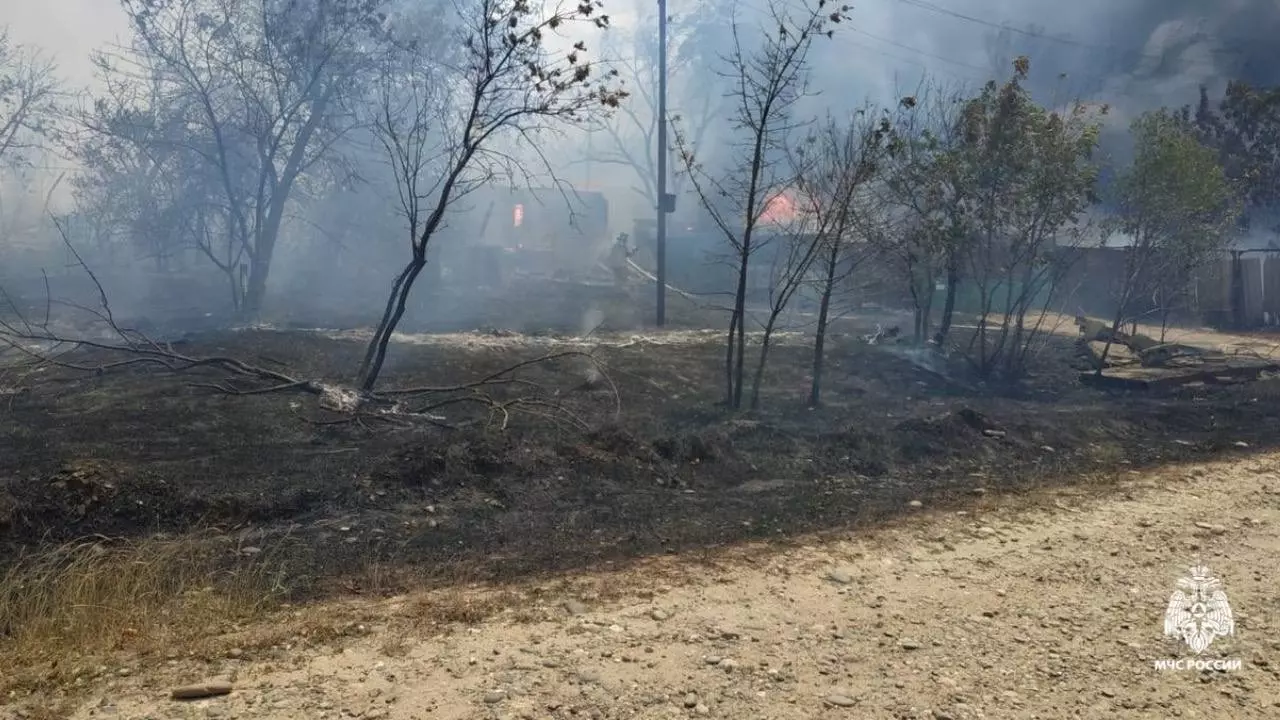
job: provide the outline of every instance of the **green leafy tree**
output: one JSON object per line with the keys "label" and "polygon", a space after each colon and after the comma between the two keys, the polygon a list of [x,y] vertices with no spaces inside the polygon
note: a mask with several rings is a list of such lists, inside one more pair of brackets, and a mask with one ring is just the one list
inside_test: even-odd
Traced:
{"label": "green leafy tree", "polygon": [[[1127,318],[1133,298],[1142,290],[1176,287],[1188,283],[1192,272],[1224,249],[1234,231],[1241,208],[1235,191],[1215,151],[1196,138],[1194,127],[1176,113],[1163,109],[1142,114],[1132,125],[1136,153],[1131,167],[1117,180],[1118,229],[1132,238],[1125,251],[1125,270],[1118,294],[1111,331],[1117,332]],[[1099,375],[1111,346],[1109,341],[1100,358]]]}
{"label": "green leafy tree", "polygon": [[1262,225],[1271,232],[1280,234],[1280,217],[1275,215],[1275,208],[1280,205],[1280,88],[1257,88],[1241,82],[1230,82],[1217,108],[1211,106],[1206,88],[1202,88],[1199,106],[1193,115],[1189,107],[1182,110],[1180,119],[1191,127],[1200,141],[1216,151],[1226,177],[1241,190],[1244,203],[1241,218],[1248,225]]}
{"label": "green leafy tree", "polygon": [[1051,111],[1034,102],[1025,86],[1030,66],[1025,57],[1014,60],[1014,75],[1002,85],[991,83],[961,111],[960,146],[942,161],[956,167],[946,172],[960,188],[964,206],[961,218],[951,223],[952,241],[962,243],[961,253],[967,260],[967,273],[979,295],[978,329],[969,342],[969,355],[982,375],[1020,376],[1068,264],[1062,248],[1078,245],[1089,229],[1079,218],[1093,198],[1099,169],[1093,159],[1100,131],[1100,117],[1107,109],[1074,102],[1062,111]]}
{"label": "green leafy tree", "polygon": [[940,327],[932,340],[941,347],[946,343],[962,285],[971,288],[977,299],[978,323],[966,349],[980,375],[1020,375],[1067,265],[1061,246],[1078,244],[1089,228],[1078,220],[1093,196],[1098,170],[1092,158],[1100,132],[1099,116],[1107,110],[1077,102],[1053,112],[1034,102],[1026,86],[1030,62],[1018,57],[1009,81],[988,83],[978,94],[966,99],[954,93],[932,93],[928,104],[908,103],[900,124],[905,148],[887,182],[896,229],[886,233],[891,257],[902,258],[916,303],[916,340],[929,338],[932,297],[939,276],[945,277],[946,291]]}
{"label": "green leafy tree", "polygon": [[[928,338],[931,325],[934,290],[941,267],[949,267],[948,307],[953,305],[958,282],[963,234],[956,231],[962,208],[964,182],[957,175],[952,151],[957,145],[957,110],[963,97],[958,91],[937,86],[926,86],[915,95],[902,99],[892,120],[898,151],[884,161],[879,201],[863,220],[863,230],[878,254],[907,287],[913,306],[914,340],[923,344]],[[950,310],[944,313],[944,321],[949,321]]]}

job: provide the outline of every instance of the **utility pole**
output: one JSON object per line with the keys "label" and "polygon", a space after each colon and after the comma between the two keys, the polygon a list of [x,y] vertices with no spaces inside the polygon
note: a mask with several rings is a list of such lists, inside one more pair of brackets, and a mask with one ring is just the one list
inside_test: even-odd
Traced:
{"label": "utility pole", "polygon": [[587,129],[586,136],[585,180],[584,184],[587,190],[591,190],[593,155],[593,141],[594,129]]}
{"label": "utility pole", "polygon": [[667,121],[667,13],[666,0],[657,0],[659,16],[658,83],[658,102],[657,117],[658,127],[657,188],[656,265],[657,294],[656,303],[656,325],[662,328],[665,324],[666,271],[667,216],[671,203],[667,195],[668,126]]}

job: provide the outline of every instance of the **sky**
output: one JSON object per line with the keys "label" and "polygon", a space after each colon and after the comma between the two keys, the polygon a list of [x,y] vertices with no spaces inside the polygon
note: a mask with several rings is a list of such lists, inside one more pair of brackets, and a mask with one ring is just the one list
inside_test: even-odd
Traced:
{"label": "sky", "polygon": [[115,0],[1,0],[0,5],[0,25],[7,25],[13,39],[20,43],[39,46],[56,57],[62,74],[70,82],[77,85],[88,84],[92,79],[92,69],[88,59],[89,51],[122,37],[127,29],[123,13]]}

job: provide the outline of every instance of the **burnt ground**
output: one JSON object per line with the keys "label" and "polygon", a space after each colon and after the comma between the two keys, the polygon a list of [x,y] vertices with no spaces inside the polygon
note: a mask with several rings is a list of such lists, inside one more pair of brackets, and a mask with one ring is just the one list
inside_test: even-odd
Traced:
{"label": "burnt ground", "polygon": [[[1035,363],[1033,377],[1018,387],[993,387],[964,379],[959,365],[941,374],[912,363],[900,348],[860,345],[855,326],[831,347],[825,408],[806,410],[809,351],[802,340],[775,348],[761,412],[732,415],[720,408],[722,361],[721,334],[601,335],[595,351],[618,390],[620,415],[607,384],[581,389],[587,365],[579,358],[528,367],[520,377],[560,392],[595,429],[586,432],[515,414],[505,430],[491,424],[458,429],[428,426],[407,430],[380,423],[331,425],[310,396],[283,393],[233,398],[191,385],[202,378],[137,368],[96,375],[49,367],[36,373],[4,375],[0,428],[0,540],[9,552],[89,535],[134,536],[212,526],[225,532],[233,554],[254,547],[286,547],[292,591],[300,597],[326,591],[393,592],[406,582],[502,579],[587,568],[657,554],[851,527],[902,512],[915,500],[938,507],[978,493],[1014,492],[1055,483],[1103,481],[1126,469],[1219,453],[1246,453],[1274,446],[1280,381],[1189,388],[1163,395],[1098,391],[1078,385],[1074,343],[1057,338]],[[431,343],[395,345],[386,385],[460,384],[556,348],[547,340],[474,334]],[[340,383],[361,357],[361,342],[312,333],[256,330],[203,335],[181,347],[188,355],[228,355]]]}

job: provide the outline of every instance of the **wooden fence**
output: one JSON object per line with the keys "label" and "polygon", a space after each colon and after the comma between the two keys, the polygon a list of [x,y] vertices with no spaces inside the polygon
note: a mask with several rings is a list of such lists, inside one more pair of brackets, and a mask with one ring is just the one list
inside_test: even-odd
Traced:
{"label": "wooden fence", "polygon": [[[1280,251],[1244,251],[1225,253],[1196,272],[1187,293],[1170,308],[1171,319],[1223,328],[1245,329],[1280,325]],[[1125,271],[1125,248],[1071,249],[1073,264],[1062,289],[1067,311],[1082,311],[1090,315],[1108,317],[1113,311]],[[1148,316],[1157,323],[1166,303],[1161,298],[1140,296],[1132,299],[1129,315]]]}

